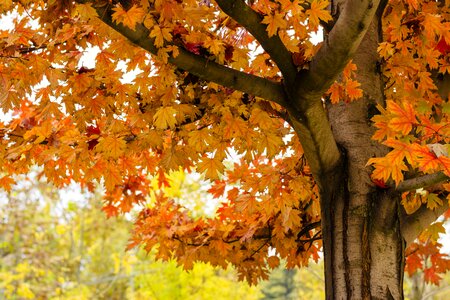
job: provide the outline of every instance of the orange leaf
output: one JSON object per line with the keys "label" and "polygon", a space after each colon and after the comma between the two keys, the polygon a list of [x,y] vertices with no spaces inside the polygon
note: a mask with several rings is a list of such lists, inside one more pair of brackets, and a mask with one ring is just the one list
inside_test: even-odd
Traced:
{"label": "orange leaf", "polygon": [[387,101],[387,111],[391,112],[395,117],[391,119],[389,123],[389,127],[396,131],[401,133],[405,135],[409,134],[412,129],[413,125],[417,123],[415,111],[412,105],[408,103],[404,103],[404,108],[398,104],[392,101]]}
{"label": "orange leaf", "polygon": [[271,256],[267,258],[267,261],[268,265],[271,269],[275,269],[276,268],[280,265],[280,261],[279,257],[275,256]]}
{"label": "orange leaf", "polygon": [[369,165],[373,164],[375,169],[372,174],[372,178],[380,180],[387,182],[390,177],[394,180],[397,186],[404,178],[402,171],[407,171],[408,169],[403,161],[396,163],[392,163],[388,158],[384,157],[382,158],[373,158],[369,159],[368,164]]}
{"label": "orange leaf", "polygon": [[155,45],[158,47],[162,47],[164,44],[164,40],[169,41],[173,40],[172,39],[172,35],[169,28],[163,28],[159,26],[155,25],[150,33],[150,37],[154,38],[155,40]]}
{"label": "orange leaf", "polygon": [[308,16],[308,25],[312,30],[316,30],[319,26],[321,20],[325,22],[331,21],[333,19],[332,18],[327,8],[329,4],[329,1],[325,0],[313,0],[310,7],[306,12]]}
{"label": "orange leaf", "polygon": [[205,172],[205,177],[208,179],[214,180],[219,179],[219,173],[223,173],[223,171],[225,167],[221,160],[214,158],[212,158],[204,157],[201,162],[200,161],[197,165],[197,170],[200,174],[201,173]]}
{"label": "orange leaf", "polygon": [[331,103],[335,104],[339,102],[342,96],[343,90],[342,85],[336,82],[332,84],[332,85],[327,92],[330,96]]}
{"label": "orange leaf", "polygon": [[176,123],[176,111],[173,107],[169,106],[165,106],[167,107],[163,107],[159,108],[153,117],[154,124],[156,128],[161,129],[174,128]]}
{"label": "orange leaf", "polygon": [[117,158],[123,154],[126,147],[126,142],[121,138],[116,137],[112,136],[108,136],[106,137],[101,137],[98,139],[98,143],[95,147],[95,151],[96,150],[103,153],[104,154],[106,158],[112,158],[116,159]]}
{"label": "orange leaf", "polygon": [[284,19],[284,13],[276,13],[269,15],[265,16],[262,22],[263,24],[267,24],[267,31],[270,37],[276,34],[277,34],[278,30],[286,28],[287,24],[287,23]]}
{"label": "orange leaf", "polygon": [[350,99],[351,100],[355,100],[363,96],[363,92],[359,87],[361,84],[359,82],[349,79],[348,79],[345,85],[345,91],[348,96]]}
{"label": "orange leaf", "polygon": [[136,24],[142,22],[146,13],[145,12],[142,8],[135,5],[133,5],[130,9],[126,11],[122,6],[123,5],[118,5],[112,9],[115,11],[112,15],[112,19],[117,23],[123,23],[123,25],[132,29],[135,30]]}

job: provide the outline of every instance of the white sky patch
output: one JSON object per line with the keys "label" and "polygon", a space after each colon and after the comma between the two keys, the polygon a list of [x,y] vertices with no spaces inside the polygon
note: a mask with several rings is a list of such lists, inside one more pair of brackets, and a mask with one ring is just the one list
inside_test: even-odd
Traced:
{"label": "white sky patch", "polygon": [[316,45],[324,40],[323,37],[323,29],[320,25],[319,28],[320,29],[316,32],[312,32],[309,34],[311,43],[314,43],[312,44]]}
{"label": "white sky patch", "polygon": [[18,14],[9,12],[9,13],[0,17],[0,30],[5,30],[12,31],[14,28],[13,18],[17,16],[17,15]]}
{"label": "white sky patch", "polygon": [[89,47],[85,49],[83,49],[83,53],[79,61],[78,66],[79,68],[83,67],[88,68],[95,68],[95,60],[97,55],[100,51],[100,48],[96,46],[92,47]]}
{"label": "white sky patch", "polygon": [[447,233],[440,235],[440,236],[438,241],[443,245],[440,251],[441,253],[445,253],[449,255],[450,255],[450,223],[448,222],[444,223],[444,225],[446,232]]}

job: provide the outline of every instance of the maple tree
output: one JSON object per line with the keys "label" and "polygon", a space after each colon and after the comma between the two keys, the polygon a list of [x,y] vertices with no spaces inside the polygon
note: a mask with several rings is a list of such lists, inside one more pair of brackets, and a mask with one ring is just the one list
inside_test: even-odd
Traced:
{"label": "maple tree", "polygon": [[[143,245],[146,250],[156,249],[158,259],[174,258],[188,270],[195,261],[207,261],[216,266],[235,265],[241,278],[254,284],[285,258],[288,268],[307,265],[309,258],[317,259],[323,247],[327,299],[402,299],[402,284],[405,262],[409,273],[423,267],[427,281],[438,283],[440,274],[449,268],[448,258],[438,252],[437,237],[443,228],[441,222],[426,228],[448,208],[450,166],[449,143],[450,1],[403,0],[335,0],[181,0],[77,1],[1,0],[0,11],[5,14],[13,11],[14,28],[0,32],[0,98],[2,111],[13,115],[1,124],[1,187],[10,189],[15,174],[24,173],[34,164],[41,165],[43,176],[60,188],[73,180],[90,189],[95,181],[104,183],[104,210],[110,217],[140,207],[129,247]],[[223,200],[214,217],[198,217],[165,194],[163,189],[171,184],[166,174],[178,169],[196,170],[213,183],[209,193]],[[94,69],[80,64],[84,50],[94,47],[98,50]],[[324,41],[316,45],[309,39],[323,27]],[[225,165],[231,148],[239,158],[230,168]],[[123,79],[126,72],[138,73],[129,83]],[[155,189],[149,179],[156,178],[159,184]]]}

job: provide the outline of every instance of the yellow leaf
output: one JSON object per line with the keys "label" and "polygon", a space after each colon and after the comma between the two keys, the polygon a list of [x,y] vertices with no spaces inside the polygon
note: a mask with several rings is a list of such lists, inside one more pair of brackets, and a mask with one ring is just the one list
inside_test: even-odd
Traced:
{"label": "yellow leaf", "polygon": [[11,0],[4,0],[0,1],[0,12],[5,11],[11,8],[13,4],[13,1]]}
{"label": "yellow leaf", "polygon": [[327,22],[331,20],[332,20],[332,18],[327,8],[329,4],[329,1],[325,0],[315,0],[311,2],[311,7],[306,12],[309,16],[308,20],[308,24],[311,29],[316,30],[320,24],[320,20]]}
{"label": "yellow leaf", "polygon": [[219,55],[220,53],[224,52],[224,48],[223,41],[217,39],[213,39],[209,38],[204,42],[204,47],[208,48],[211,54],[215,55]]}
{"label": "yellow leaf", "polygon": [[164,44],[164,40],[169,41],[173,40],[172,39],[172,35],[169,28],[160,28],[162,27],[155,25],[157,26],[154,26],[149,36],[155,39],[155,42],[154,42],[157,47],[162,47]]}
{"label": "yellow leaf", "polygon": [[264,24],[268,24],[267,29],[266,29],[270,37],[276,34],[277,34],[278,29],[282,29],[286,28],[287,24],[287,23],[284,19],[284,13],[274,13],[273,15],[269,15],[265,16],[262,22]]}
{"label": "yellow leaf", "polygon": [[259,152],[263,152],[265,148],[267,157],[271,158],[280,152],[279,151],[280,147],[283,145],[283,141],[281,137],[271,133],[267,133],[267,134],[261,136],[257,139],[258,147],[257,147]]}
{"label": "yellow leaf", "polygon": [[161,129],[174,128],[176,124],[176,111],[173,107],[169,106],[165,106],[167,107],[163,107],[159,108],[153,117],[153,121],[156,128]]}
{"label": "yellow leaf", "polygon": [[443,204],[443,203],[442,199],[439,198],[437,194],[431,193],[429,193],[426,198],[427,198],[427,208],[434,210],[438,207],[442,206]]}
{"label": "yellow leaf", "polygon": [[219,179],[219,174],[217,173],[223,173],[224,169],[224,165],[221,160],[220,160],[216,158],[210,158],[204,157],[202,161],[198,163],[197,168],[197,172],[201,173],[205,172],[205,177],[208,179],[214,180]]}
{"label": "yellow leaf", "polygon": [[108,136],[106,137],[100,137],[98,141],[99,141],[98,145],[96,145],[95,149],[100,152],[104,154],[106,158],[117,158],[123,154],[126,146],[126,142],[121,138],[116,137],[112,136]]}
{"label": "yellow leaf", "polygon": [[134,5],[127,11],[120,5],[117,6],[112,9],[115,11],[112,15],[112,19],[117,23],[123,23],[123,25],[132,29],[135,30],[136,24],[142,22],[146,13],[145,12],[142,8],[135,5]]}
{"label": "yellow leaf", "polygon": [[98,15],[96,11],[92,6],[92,3],[88,3],[84,4],[77,4],[76,7],[76,12],[80,15],[83,20],[93,19],[97,17]]}
{"label": "yellow leaf", "polygon": [[433,33],[437,35],[440,35],[443,30],[445,29],[443,24],[441,22],[441,16],[437,14],[434,14],[426,13],[425,16],[423,23],[426,32],[428,32],[429,36],[432,37]]}
{"label": "yellow leaf", "polygon": [[35,136],[34,144],[38,144],[42,143],[45,139],[51,135],[53,131],[53,129],[52,125],[50,121],[46,121],[39,126],[37,126],[32,129],[24,134],[24,139],[27,140]]}
{"label": "yellow leaf", "polygon": [[111,164],[107,164],[107,166],[105,170],[103,170],[103,175],[105,187],[107,191],[113,191],[116,186],[122,184],[122,179],[120,174],[116,167]]}
{"label": "yellow leaf", "polygon": [[423,241],[427,241],[429,238],[434,244],[439,238],[440,233],[444,234],[446,232],[442,222],[436,222],[431,225],[424,231],[419,235],[419,240]]}

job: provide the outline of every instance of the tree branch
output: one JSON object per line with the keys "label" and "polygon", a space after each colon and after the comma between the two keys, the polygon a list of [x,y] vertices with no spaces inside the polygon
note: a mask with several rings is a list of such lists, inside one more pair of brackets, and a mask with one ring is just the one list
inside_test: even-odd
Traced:
{"label": "tree branch", "polygon": [[410,215],[407,215],[405,211],[400,217],[402,235],[406,242],[406,246],[412,243],[421,232],[425,229],[432,223],[438,219],[445,211],[449,209],[449,205],[447,200],[443,198],[443,205],[438,207],[434,210],[429,209],[425,204],[420,207],[417,211]]}
{"label": "tree branch", "polygon": [[397,186],[395,190],[399,192],[404,192],[413,190],[421,188],[425,188],[442,182],[445,181],[450,180],[450,177],[449,177],[442,172],[437,173],[424,175],[419,177],[408,179],[402,182]]}
{"label": "tree branch", "polygon": [[319,50],[311,62],[308,70],[303,70],[298,74],[295,85],[286,86],[287,92],[290,96],[290,102],[300,113],[301,117],[294,128],[299,136],[313,174],[320,186],[320,180],[328,176],[328,172],[339,166],[340,154],[333,135],[326,113],[323,108],[322,96],[336,79],[353,56],[360,44],[376,13],[380,0],[348,0],[338,19]]}
{"label": "tree branch", "polygon": [[309,99],[319,99],[322,95],[331,85],[336,79],[353,56],[360,44],[377,10],[380,0],[348,0],[338,19],[319,50],[309,65],[309,69],[301,73],[297,79],[298,86],[297,91],[298,98],[296,105],[300,107],[307,106],[311,104]]}
{"label": "tree branch", "polygon": [[[179,68],[189,72],[205,80],[214,82],[220,85],[245,92],[265,99],[273,101],[285,107],[286,107],[284,90],[281,84],[269,80],[264,78],[249,74],[221,65],[201,56],[192,53],[179,47],[179,55],[176,57],[170,56],[168,61]],[[149,37],[150,31],[142,24],[137,24],[135,31],[121,24],[113,23],[111,6],[95,7],[99,16],[102,21],[121,34],[134,44],[157,56],[158,49],[154,43],[154,39]],[[87,1],[89,2],[94,3],[94,1]]]}
{"label": "tree branch", "polygon": [[250,7],[242,0],[216,0],[217,3],[224,13],[225,13],[249,31],[261,45],[264,50],[269,54],[271,58],[277,65],[287,82],[291,82],[295,79],[297,72],[296,67],[293,63],[290,52],[287,49],[277,34],[269,38],[267,31],[267,26],[261,23],[263,19],[259,14]]}

